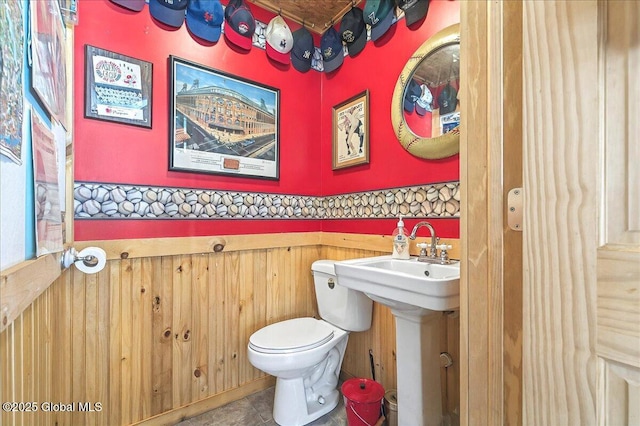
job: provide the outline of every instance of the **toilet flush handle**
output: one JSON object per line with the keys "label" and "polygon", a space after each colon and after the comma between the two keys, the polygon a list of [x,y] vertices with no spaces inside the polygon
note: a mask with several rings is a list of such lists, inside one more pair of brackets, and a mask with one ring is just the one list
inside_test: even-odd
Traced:
{"label": "toilet flush handle", "polygon": [[334,289],[335,285],[335,282],[333,278],[329,278],[328,281],[328,286],[330,289]]}

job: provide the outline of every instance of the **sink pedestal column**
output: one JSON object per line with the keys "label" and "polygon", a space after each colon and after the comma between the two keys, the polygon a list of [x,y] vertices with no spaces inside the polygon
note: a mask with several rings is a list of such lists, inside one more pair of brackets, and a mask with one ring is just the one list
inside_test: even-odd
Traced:
{"label": "sink pedestal column", "polygon": [[442,407],[440,361],[440,342],[442,313],[416,308],[415,312],[405,310],[397,311],[392,309],[396,324],[397,391],[398,399],[398,424],[404,426],[440,426],[442,421]]}

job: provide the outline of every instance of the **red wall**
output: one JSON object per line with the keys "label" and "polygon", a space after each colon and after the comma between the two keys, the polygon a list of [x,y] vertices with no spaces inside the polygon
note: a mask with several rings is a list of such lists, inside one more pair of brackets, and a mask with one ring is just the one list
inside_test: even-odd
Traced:
{"label": "red wall", "polygon": [[[429,13],[424,23],[416,30],[409,30],[401,19],[380,41],[370,42],[356,58],[346,57],[342,66],[332,73],[326,74],[311,70],[305,74],[270,61],[263,50],[254,47],[249,53],[239,51],[225,41],[224,36],[216,43],[201,44],[192,37],[185,26],[177,30],[164,26],[151,18],[146,7],[140,12],[132,12],[104,0],[80,2],[80,23],[75,29],[75,62],[74,66],[75,116],[74,164],[76,181],[245,191],[319,196],[452,180],[458,180],[458,157],[435,161],[418,159],[405,152],[396,139],[390,122],[390,104],[394,86],[407,58],[432,34],[445,27],[459,21],[459,3],[451,1],[431,1]],[[280,180],[274,181],[168,171],[168,113],[169,109],[168,62],[170,54],[280,89]],[[152,130],[138,127],[84,118],[84,48],[87,44],[153,63],[153,93]],[[322,230],[340,232],[391,233],[394,220],[358,220],[336,221],[302,220],[114,220],[75,220],[75,240],[82,240],[311,231]],[[337,171],[331,169],[331,107],[364,90],[370,91],[370,164]],[[458,220],[434,220],[440,236],[458,237]],[[267,24],[274,15],[250,3],[255,18]],[[293,31],[300,26],[290,22]]]}

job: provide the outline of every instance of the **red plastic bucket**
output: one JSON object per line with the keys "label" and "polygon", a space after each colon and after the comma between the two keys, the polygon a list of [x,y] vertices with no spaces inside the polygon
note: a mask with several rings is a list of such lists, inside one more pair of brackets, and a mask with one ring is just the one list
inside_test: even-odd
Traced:
{"label": "red plastic bucket", "polygon": [[382,400],[384,396],[384,389],[381,384],[373,380],[362,378],[353,378],[344,382],[341,388],[344,398],[348,424],[350,426],[374,426],[380,417]]}

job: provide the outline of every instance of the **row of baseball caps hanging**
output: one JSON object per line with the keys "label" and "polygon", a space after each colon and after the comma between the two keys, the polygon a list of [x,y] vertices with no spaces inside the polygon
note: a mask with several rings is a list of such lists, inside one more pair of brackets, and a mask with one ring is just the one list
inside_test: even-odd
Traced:
{"label": "row of baseball caps hanging", "polygon": [[[285,64],[291,63],[296,70],[305,72],[312,68],[326,72],[334,71],[342,65],[345,53],[352,57],[360,53],[364,48],[368,39],[374,41],[383,36],[396,20],[394,10],[396,5],[404,12],[406,25],[411,26],[426,17],[430,0],[367,0],[363,9],[353,6],[343,17],[338,31],[332,26],[322,35],[319,51],[315,48],[312,35],[304,25],[293,33],[283,18],[279,15],[273,18],[266,27],[263,37],[259,34],[262,24],[255,20],[245,0],[230,0],[224,9],[219,0],[148,0],[150,13],[153,18],[171,27],[180,28],[185,21],[190,34],[209,42],[217,42],[222,33],[229,42],[244,50],[250,50],[254,43],[254,35],[258,39],[257,44],[265,49],[267,54],[272,60]],[[111,0],[112,2],[130,10],[139,11],[143,9],[146,0]]]}

